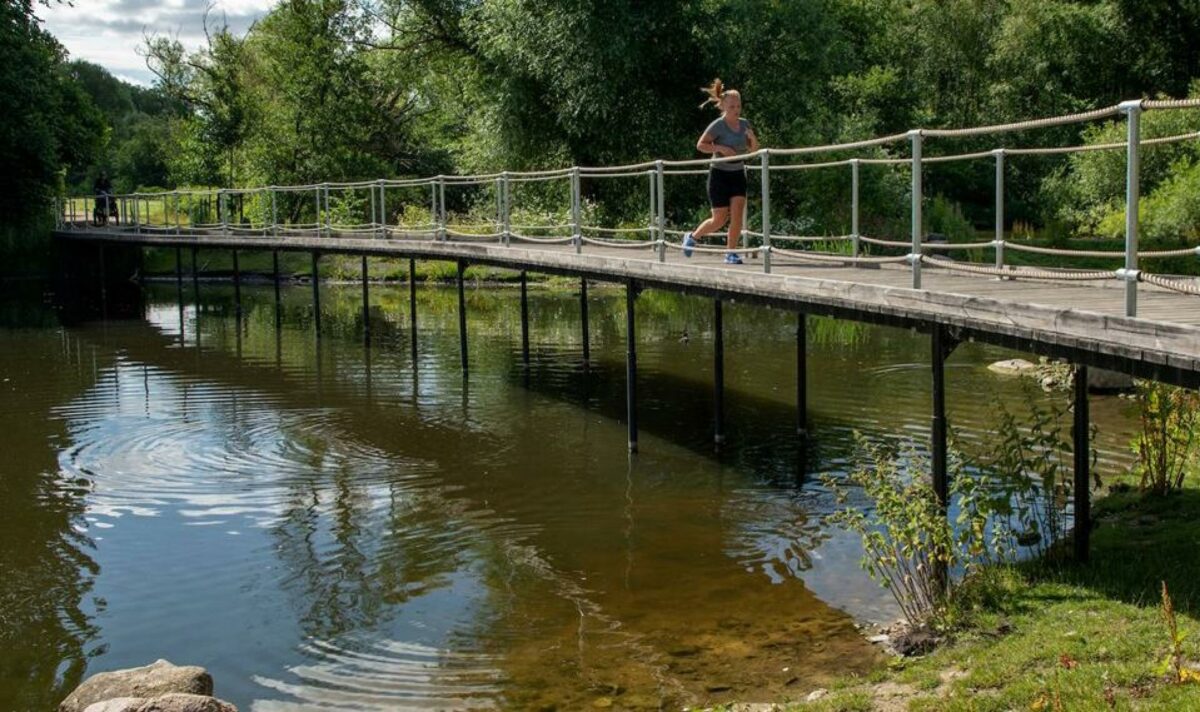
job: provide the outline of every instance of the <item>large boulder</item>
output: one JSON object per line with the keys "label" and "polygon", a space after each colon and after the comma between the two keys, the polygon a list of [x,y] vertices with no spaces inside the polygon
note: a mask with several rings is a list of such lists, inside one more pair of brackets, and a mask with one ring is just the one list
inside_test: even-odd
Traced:
{"label": "large boulder", "polygon": [[92,704],[118,698],[153,698],[172,693],[183,693],[210,697],[213,692],[213,680],[205,669],[197,666],[178,666],[161,659],[152,664],[141,667],[95,674],[78,686],[59,706],[59,712],[83,712]]}
{"label": "large boulder", "polygon": [[121,697],[89,705],[83,712],[237,712],[237,708],[231,704],[209,696],[181,693],[172,693],[152,698]]}

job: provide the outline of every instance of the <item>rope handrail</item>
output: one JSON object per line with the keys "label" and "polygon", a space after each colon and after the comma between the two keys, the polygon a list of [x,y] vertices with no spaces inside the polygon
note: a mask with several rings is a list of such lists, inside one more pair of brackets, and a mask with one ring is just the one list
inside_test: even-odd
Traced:
{"label": "rope handrail", "polygon": [[928,137],[966,137],[986,134],[1003,133],[1092,121],[1118,115],[1122,110],[1121,105],[1114,105],[1093,110],[1077,113],[1009,123],[957,129],[919,129],[921,135]]}

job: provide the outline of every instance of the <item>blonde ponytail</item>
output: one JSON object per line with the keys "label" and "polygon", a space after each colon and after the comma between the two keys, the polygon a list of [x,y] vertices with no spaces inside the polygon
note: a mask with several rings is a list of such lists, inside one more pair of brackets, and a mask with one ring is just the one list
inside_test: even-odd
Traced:
{"label": "blonde ponytail", "polygon": [[699,89],[708,96],[698,107],[703,108],[711,104],[720,109],[722,100],[724,98],[725,90],[724,84],[720,78],[716,78],[707,86]]}

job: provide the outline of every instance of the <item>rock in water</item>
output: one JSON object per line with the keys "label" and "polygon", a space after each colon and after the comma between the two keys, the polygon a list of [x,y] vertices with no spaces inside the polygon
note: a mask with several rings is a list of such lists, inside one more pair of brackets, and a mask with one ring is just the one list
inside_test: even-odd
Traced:
{"label": "rock in water", "polygon": [[1119,393],[1132,390],[1134,386],[1133,378],[1129,374],[1103,369],[1093,368],[1088,370],[1088,388],[1090,392],[1105,394]]}
{"label": "rock in water", "polygon": [[993,363],[988,366],[988,369],[994,372],[1006,375],[1021,375],[1032,371],[1037,368],[1035,364],[1023,359],[1010,359]]}
{"label": "rock in water", "polygon": [[96,703],[87,707],[83,712],[237,712],[237,708],[231,704],[210,696],[181,693],[172,693],[152,698],[137,698],[123,697]]}
{"label": "rock in water", "polygon": [[153,698],[173,693],[185,693],[193,695],[211,696],[213,692],[213,680],[205,669],[197,666],[177,666],[161,659],[148,666],[95,674],[79,685],[59,706],[59,712],[84,712],[89,705],[117,698]]}

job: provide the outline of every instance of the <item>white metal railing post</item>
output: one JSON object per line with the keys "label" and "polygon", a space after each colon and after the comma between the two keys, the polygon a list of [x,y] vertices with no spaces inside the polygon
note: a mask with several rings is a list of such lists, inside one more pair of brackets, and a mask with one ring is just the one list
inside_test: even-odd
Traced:
{"label": "white metal railing post", "polygon": [[1137,284],[1139,276],[1137,251],[1139,234],[1140,170],[1140,120],[1142,109],[1141,99],[1122,103],[1120,108],[1127,114],[1127,159],[1126,182],[1125,255],[1124,269],[1117,271],[1118,277],[1125,280],[1125,315],[1134,318],[1137,314]]}
{"label": "white metal railing post", "polygon": [[229,207],[226,197],[225,191],[219,188],[216,197],[218,221],[222,232],[229,233],[228,220]]}
{"label": "white metal railing post", "polygon": [[649,192],[649,234],[651,243],[654,243],[656,232],[655,224],[656,216],[656,194],[655,183],[656,181],[654,168],[647,171]]}
{"label": "white metal railing post", "polygon": [[378,191],[378,223],[380,228],[379,233],[381,238],[386,238],[387,232],[385,202],[385,184],[383,179],[379,179],[377,183]]}
{"label": "white metal railing post", "polygon": [[439,176],[437,181],[436,190],[436,196],[438,232],[438,238],[442,241],[447,241],[447,218],[445,202],[445,180],[443,176]]}
{"label": "white metal railing post", "polygon": [[500,175],[500,224],[503,244],[508,247],[511,243],[511,214],[510,191],[509,176],[507,170]]}
{"label": "white metal railing post", "polygon": [[665,261],[666,246],[665,229],[664,171],[663,160],[655,160],[655,182],[656,204],[655,218],[656,226],[656,236],[660,262]]}
{"label": "white metal railing post", "polygon": [[135,232],[139,234],[142,232],[140,208],[141,207],[140,194],[136,193],[133,196]]}
{"label": "white metal railing post", "polygon": [[278,220],[277,199],[275,186],[270,186],[269,189],[271,209],[271,232],[273,236],[278,237]]}
{"label": "white metal railing post", "polygon": [[572,168],[570,184],[571,184],[571,214],[573,237],[576,254],[580,254],[582,250],[581,205],[581,181],[580,168],[577,166]]}
{"label": "white metal railing post", "polygon": [[851,170],[851,232],[852,256],[856,261],[860,252],[860,163],[858,158],[850,160]]}
{"label": "white metal railing post", "polygon": [[320,186],[313,186],[312,193],[313,203],[313,207],[317,212],[312,214],[312,228],[314,233],[317,233],[317,237],[320,238]]}
{"label": "white metal railing post", "polygon": [[70,226],[73,230],[76,226],[75,209],[75,200],[73,197],[67,199],[67,206],[66,210]]}
{"label": "white metal railing post", "polygon": [[332,220],[330,204],[329,186],[327,182],[322,184],[322,189],[324,200],[325,234],[327,238],[332,238]]}
{"label": "white metal railing post", "polygon": [[[995,220],[994,235],[995,269],[1003,271],[1005,266],[1005,244],[1004,231],[1005,209],[1005,151],[1002,147],[993,151],[995,158]],[[1003,279],[1003,275],[999,275],[998,279]]]}
{"label": "white metal railing post", "polygon": [[174,206],[175,228],[175,232],[177,236],[182,234],[180,209],[181,197],[180,193],[177,189],[174,193]]}
{"label": "white metal railing post", "polygon": [[763,267],[765,273],[771,273],[771,231],[770,208],[770,165],[769,158],[770,154],[768,149],[760,150],[761,158],[761,227],[762,235]]}
{"label": "white metal railing post", "polygon": [[912,289],[921,289],[921,269],[923,233],[923,218],[922,157],[923,137],[920,129],[914,129],[909,132],[912,153],[911,184],[912,201],[911,210],[911,252],[909,256],[912,269]]}
{"label": "white metal railing post", "polygon": [[437,198],[437,183],[438,177],[434,177],[430,182],[430,219],[433,226],[433,232],[434,240],[437,240],[439,236],[438,223]]}

